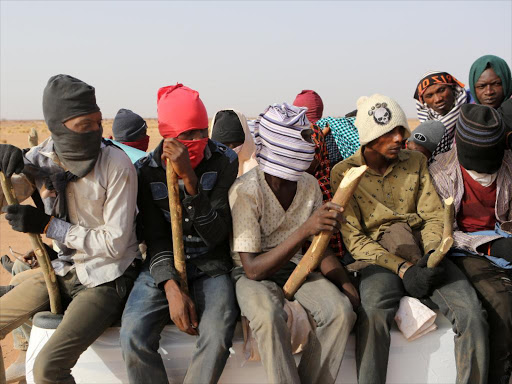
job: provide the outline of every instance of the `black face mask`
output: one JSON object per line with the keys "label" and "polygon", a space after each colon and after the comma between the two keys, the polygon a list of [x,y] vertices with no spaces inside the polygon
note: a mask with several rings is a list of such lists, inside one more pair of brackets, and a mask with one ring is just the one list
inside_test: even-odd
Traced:
{"label": "black face mask", "polygon": [[52,138],[54,142],[55,151],[62,162],[71,173],[79,177],[85,176],[93,169],[98,157],[101,147],[101,142],[103,130],[101,124],[99,130],[85,133],[78,133],[70,130],[63,124],[59,127],[55,127],[52,131]]}
{"label": "black face mask", "polygon": [[65,126],[64,122],[76,117],[99,112],[99,108],[96,103],[95,92],[94,88],[80,80],[67,75],[58,75],[51,77],[43,93],[43,112],[54,143],[55,151],[62,162],[70,172],[79,177],[83,177],[91,171],[95,164],[99,154],[101,146],[102,129],[93,132],[79,133],[72,131]]}

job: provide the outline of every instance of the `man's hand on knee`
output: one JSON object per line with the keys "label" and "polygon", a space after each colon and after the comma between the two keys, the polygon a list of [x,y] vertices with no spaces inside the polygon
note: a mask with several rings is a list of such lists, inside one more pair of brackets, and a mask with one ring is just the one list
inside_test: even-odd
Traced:
{"label": "man's hand on knee", "polygon": [[429,254],[427,254],[415,265],[409,264],[404,273],[401,266],[398,270],[403,272],[398,274],[402,276],[404,287],[409,295],[416,298],[422,298],[429,295],[433,290],[443,282],[445,270],[441,263],[440,265],[434,268],[428,268],[427,265]]}
{"label": "man's hand on knee", "polygon": [[165,293],[169,304],[170,318],[181,331],[191,335],[198,335],[198,318],[194,303],[188,295],[184,292],[181,289],[175,280],[168,280],[164,286]]}

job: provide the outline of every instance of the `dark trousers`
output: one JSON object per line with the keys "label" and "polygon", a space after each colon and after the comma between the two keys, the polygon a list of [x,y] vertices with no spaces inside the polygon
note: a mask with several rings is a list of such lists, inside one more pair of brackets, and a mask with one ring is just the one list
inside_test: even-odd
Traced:
{"label": "dark trousers", "polygon": [[[359,384],[377,384],[386,382],[390,342],[390,329],[401,298],[406,294],[402,281],[395,273],[376,265],[371,265],[361,271],[360,295],[361,305],[358,311],[356,342],[356,359]],[[449,260],[443,260],[446,271],[446,279],[442,286],[436,289],[429,298],[438,306],[441,312],[452,324],[455,335],[455,351],[457,370],[456,383],[486,383],[489,363],[488,328],[485,312],[471,284],[459,268]],[[413,262],[420,258],[419,237],[405,223],[397,223],[388,228],[379,243],[390,252]]]}
{"label": "dark trousers", "polygon": [[[130,267],[126,273],[114,281],[91,288],[87,288],[80,283],[74,270],[69,271],[64,277],[57,276],[63,304],[69,304],[66,309],[62,321],[38,355],[34,365],[34,378],[37,383],[75,383],[70,371],[80,356],[105,330],[120,318],[127,295],[131,288],[137,271],[135,267]],[[0,340],[12,330],[25,322],[37,312],[49,309],[49,300],[44,278],[42,273],[37,273],[24,281],[9,292],[0,298]]]}
{"label": "dark trousers", "polygon": [[453,257],[452,259],[455,263],[464,273],[473,284],[482,303],[488,315],[488,320],[490,331],[490,350],[489,383],[507,384],[512,372],[512,285],[510,281],[510,273],[495,267],[487,259],[477,256],[468,256],[464,257]]}

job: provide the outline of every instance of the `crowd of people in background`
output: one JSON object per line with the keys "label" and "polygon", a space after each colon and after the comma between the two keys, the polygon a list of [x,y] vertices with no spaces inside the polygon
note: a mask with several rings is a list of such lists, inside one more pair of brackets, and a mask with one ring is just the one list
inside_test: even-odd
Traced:
{"label": "crowd of people in background", "polygon": [[[9,205],[1,195],[2,211],[14,231],[43,234],[53,243],[49,250],[65,309],[61,323],[36,357],[33,374],[37,383],[74,382],[71,370],[82,353],[110,326],[121,321],[120,342],[130,383],[167,383],[168,375],[158,351],[161,331],[171,321],[183,332],[198,337],[184,383],[217,383],[227,361],[237,320],[242,316],[258,344],[259,352],[269,383],[335,383],[351,330],[355,332],[358,381],[362,383],[386,383],[392,323],[403,296],[410,296],[439,311],[451,322],[454,331],[457,383],[509,383],[512,369],[512,83],[510,66],[498,56],[486,55],[473,62],[469,72],[469,88],[447,71],[429,71],[419,79],[413,93],[420,125],[412,131],[402,107],[392,98],[378,93],[358,98],[354,110],[339,117],[323,116],[323,100],[314,90],[302,90],[291,103],[271,104],[253,121],[234,109],[219,110],[210,121],[198,92],[180,83],[157,90],[158,129],[162,139],[156,148],[148,148],[147,123],[130,109],[120,109],[114,120],[111,139],[103,139],[102,117],[92,85],[63,74],[51,77],[43,92],[43,114],[52,137],[26,150],[0,143],[0,171],[10,178],[20,201],[32,198],[35,204]],[[49,297],[43,274],[30,251],[21,263],[4,256],[1,264],[14,275],[9,285],[0,287],[0,339],[13,332],[16,348],[27,351],[32,316],[49,308]],[[171,219],[166,178],[167,163],[179,177],[179,196],[183,212],[182,229],[189,291],[185,290],[174,263]],[[320,263],[295,293],[294,304],[285,299],[283,288],[315,236],[327,230],[334,233]],[[434,268],[427,267],[429,258],[440,245],[443,234],[443,199],[454,197],[453,247],[443,261]],[[364,165],[369,167],[345,208],[331,201],[348,170]],[[312,326],[300,336],[305,344],[298,367],[293,356],[292,332],[287,323],[289,311],[312,318]],[[24,353],[6,371],[7,382],[24,378]],[[134,158],[124,146],[137,150]]]}

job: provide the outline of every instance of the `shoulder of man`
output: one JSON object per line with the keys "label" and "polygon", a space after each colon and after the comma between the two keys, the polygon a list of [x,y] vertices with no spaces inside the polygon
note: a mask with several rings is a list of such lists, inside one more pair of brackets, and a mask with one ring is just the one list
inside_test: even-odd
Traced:
{"label": "shoulder of man", "polygon": [[223,158],[230,164],[234,163],[235,161],[238,165],[238,157],[236,153],[230,148],[223,144],[213,140],[209,139],[208,144],[209,148],[213,155],[221,156],[221,158]]}
{"label": "shoulder of man", "polygon": [[332,193],[334,194],[337,189],[343,178],[343,174],[349,169],[353,167],[359,166],[356,160],[356,156],[357,152],[349,157],[336,164],[331,170],[330,178],[331,184]]}
{"label": "shoulder of man", "polygon": [[126,153],[120,148],[112,144],[104,144],[101,149],[102,157],[103,155],[108,163],[109,167],[113,167],[119,169],[134,169],[134,165]]}

